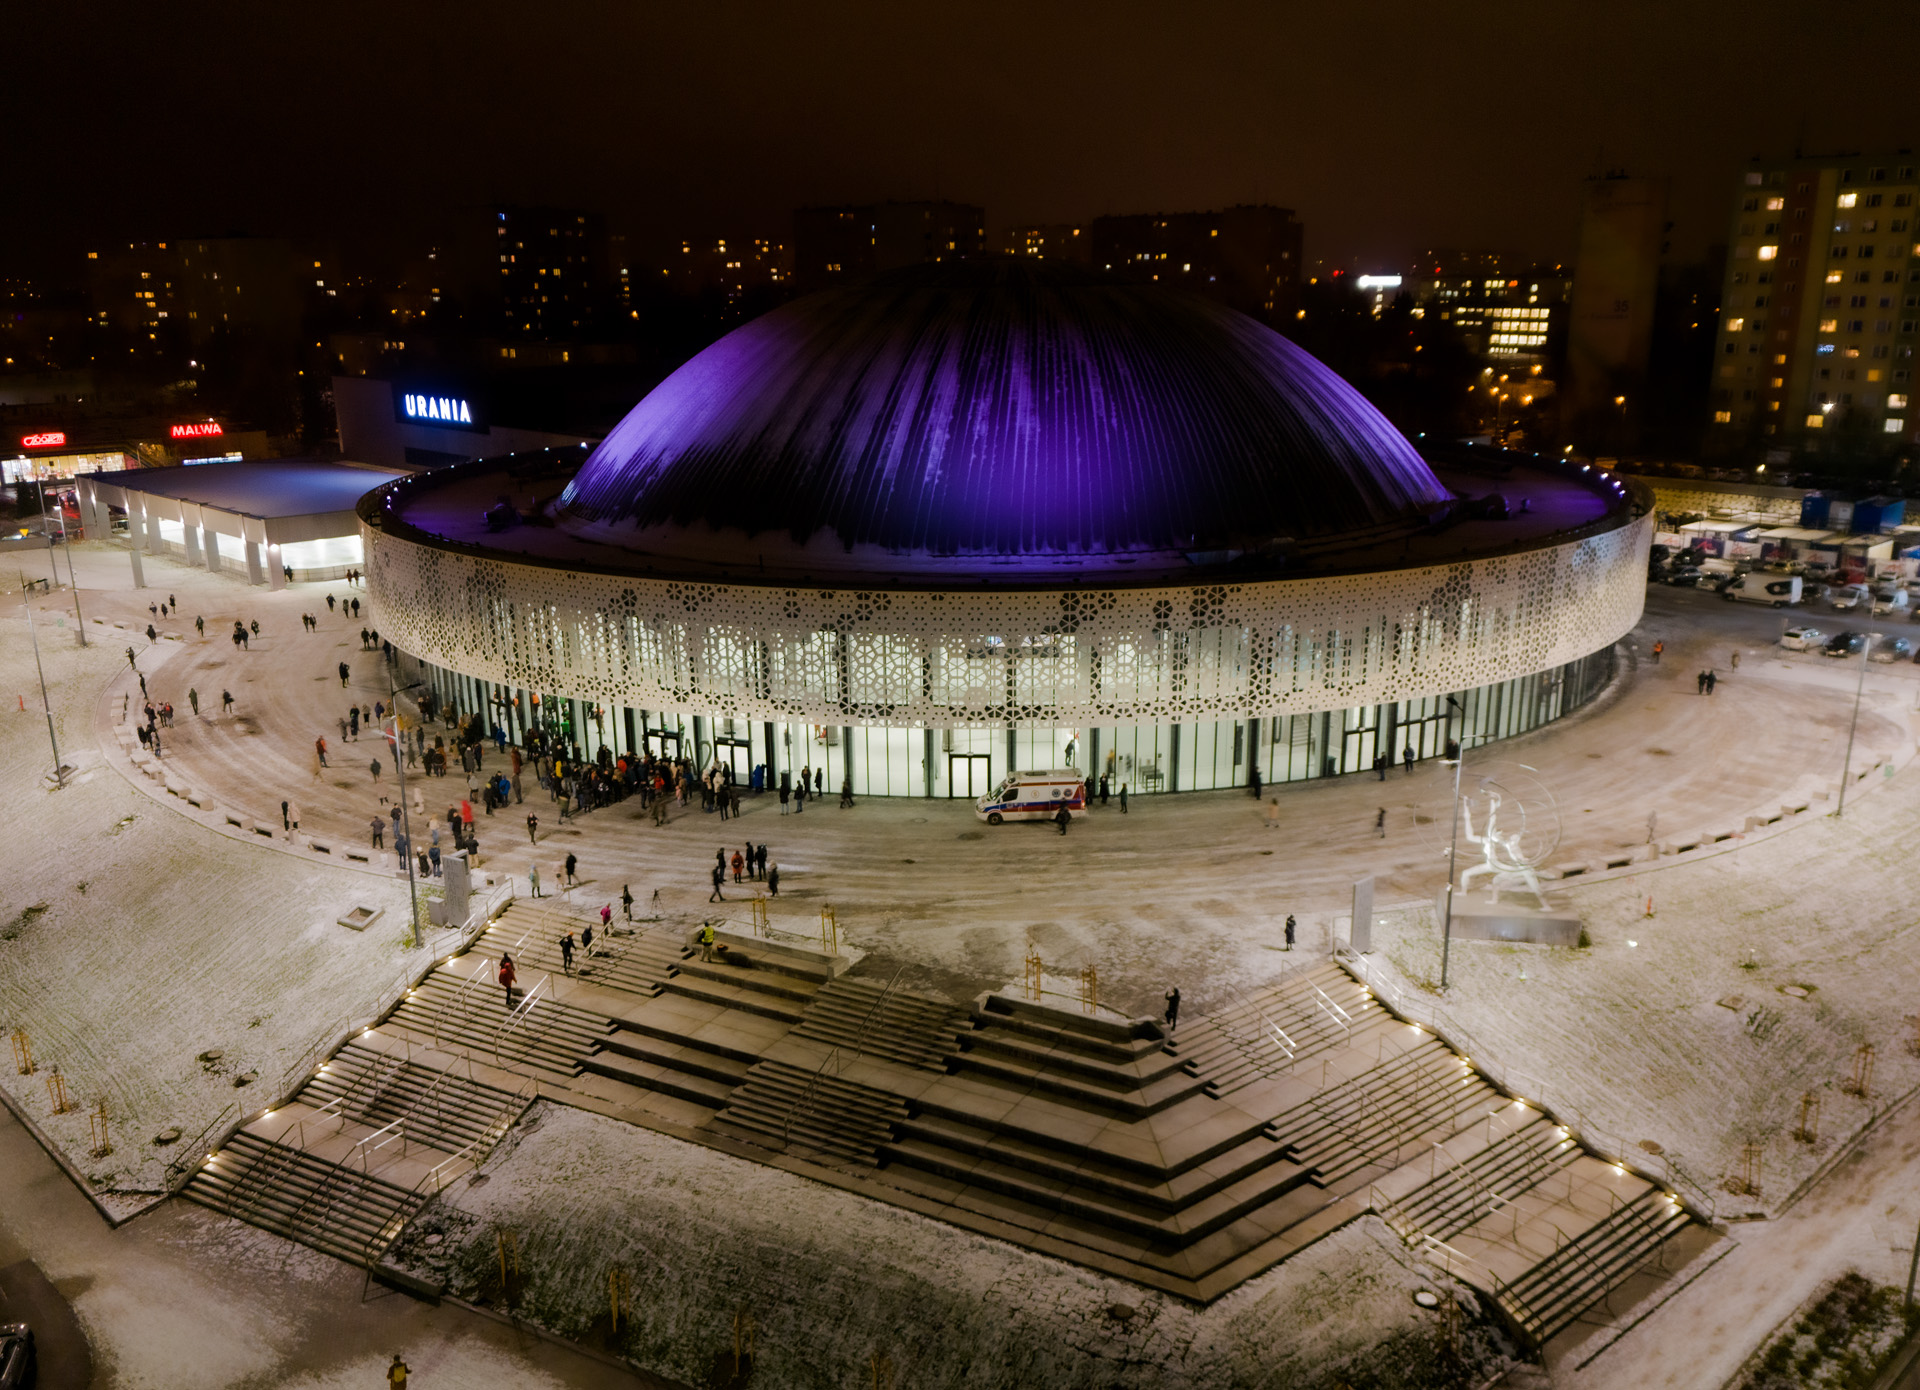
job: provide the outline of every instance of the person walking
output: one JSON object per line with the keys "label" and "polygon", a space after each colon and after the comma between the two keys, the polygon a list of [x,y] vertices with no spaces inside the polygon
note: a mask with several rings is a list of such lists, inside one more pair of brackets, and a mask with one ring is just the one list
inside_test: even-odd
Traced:
{"label": "person walking", "polygon": [[602,930],[604,932],[610,928],[612,912],[611,903],[605,903],[600,911]]}
{"label": "person walking", "polygon": [[1656,640],[1652,647],[1652,657],[1655,664],[1658,664],[1664,651],[1664,640]]}
{"label": "person walking", "polygon": [[1407,775],[1412,775],[1416,760],[1416,752],[1410,741],[1403,750],[1403,761]]}
{"label": "person walking", "polygon": [[322,736],[315,739],[315,746],[319,761],[319,765],[324,768],[329,766],[326,755],[326,739]]}
{"label": "person walking", "polygon": [[1375,826],[1378,838],[1385,839],[1385,830],[1386,808],[1380,807],[1377,812]]}
{"label": "person walking", "polygon": [[712,962],[715,943],[715,933],[710,920],[703,922],[697,939],[702,951],[702,960],[708,962]]}
{"label": "person walking", "polygon": [[498,971],[498,979],[504,990],[506,1007],[511,1011],[513,1007],[514,984],[517,977],[517,970],[510,955],[503,953]]}
{"label": "person walking", "polygon": [[1710,668],[1705,674],[1705,692],[1710,698],[1713,694],[1717,683],[1717,674]]}
{"label": "person walking", "polygon": [[630,890],[630,885],[623,885],[623,890],[621,896],[624,917],[628,922],[632,922],[632,907],[634,900]]}
{"label": "person walking", "polygon": [[196,616],[195,624],[198,635],[204,640],[205,630],[204,616]]}
{"label": "person walking", "polygon": [[230,712],[234,704],[234,698],[229,691],[223,689],[222,696],[222,704],[223,714]]}
{"label": "person walking", "polygon": [[441,851],[439,845],[435,844],[429,847],[428,854],[431,876],[437,878],[441,876]]}
{"label": "person walking", "polygon": [[777,795],[781,815],[789,814],[789,802],[791,794],[791,779],[789,773],[782,773]]}
{"label": "person walking", "polygon": [[196,718],[198,714],[199,701],[197,692],[197,688],[190,687],[187,696],[192,712]]}
{"label": "person walking", "polygon": [[1270,799],[1269,805],[1265,809],[1264,815],[1267,828],[1277,830],[1280,818],[1280,810],[1277,797]]}
{"label": "person walking", "polygon": [[1123,815],[1128,814],[1128,784],[1122,782],[1118,796],[1119,808]]}
{"label": "person walking", "polygon": [[1108,774],[1101,773],[1098,784],[1100,805],[1104,807],[1109,803],[1109,793],[1110,783]]}
{"label": "person walking", "polygon": [[779,888],[779,871],[777,863],[768,866],[765,876],[769,891],[769,896],[777,899]]}
{"label": "person walking", "polygon": [[526,818],[526,822],[529,834],[530,843],[537,842],[538,819],[536,814],[529,812]]}
{"label": "person walking", "polygon": [[571,975],[572,971],[574,948],[574,939],[570,930],[559,939],[559,947],[561,954],[564,973]]}
{"label": "person walking", "polygon": [[745,860],[742,853],[736,850],[732,856],[731,862],[733,882],[737,885],[742,883],[742,877]]}
{"label": "person walking", "polygon": [[384,849],[384,836],[386,821],[378,815],[372,817],[370,821],[371,843],[373,849]]}
{"label": "person walking", "polygon": [[709,902],[719,901],[724,902],[724,897],[721,891],[724,880],[724,870],[717,864],[711,872],[711,880],[712,888],[710,894]]}
{"label": "person walking", "polygon": [[406,1390],[409,1368],[400,1355],[395,1354],[386,1374],[391,1390]]}
{"label": "person walking", "polygon": [[1696,684],[1697,694],[1704,695],[1706,692],[1706,671],[1700,671],[1696,677]]}
{"label": "person walking", "polygon": [[765,881],[767,875],[768,859],[768,848],[763,842],[758,847],[756,855],[758,879]]}
{"label": "person walking", "polygon": [[1249,780],[1250,794],[1254,800],[1258,801],[1261,795],[1262,789],[1261,776],[1257,765],[1250,765]]}
{"label": "person walking", "polygon": [[286,812],[289,832],[298,832],[301,826],[301,811],[296,803],[289,803]]}
{"label": "person walking", "polygon": [[566,857],[564,864],[565,878],[568,886],[572,886],[576,883],[577,856],[570,852]]}
{"label": "person walking", "polygon": [[338,664],[337,670],[342,688],[346,688],[350,675],[350,667],[347,662],[343,661]]}
{"label": "person walking", "polygon": [[335,603],[334,595],[328,594],[325,600],[330,613],[334,611]]}
{"label": "person walking", "polygon": [[850,776],[844,778],[841,792],[840,809],[846,809],[854,807],[854,798]]}
{"label": "person walking", "polygon": [[542,896],[541,891],[540,878],[537,863],[530,863],[528,876],[530,897],[537,899]]}
{"label": "person walking", "polygon": [[1169,1035],[1173,1033],[1177,1027],[1180,1005],[1180,992],[1178,987],[1174,986],[1165,993],[1165,1002],[1164,1019]]}
{"label": "person walking", "polygon": [[290,814],[290,803],[286,800],[282,800],[281,805],[283,820],[283,830],[290,832],[292,825]]}
{"label": "person walking", "polygon": [[1386,777],[1387,756],[1383,753],[1376,753],[1373,760],[1373,768],[1376,773],[1378,780],[1384,782]]}
{"label": "person walking", "polygon": [[1065,837],[1071,815],[1068,809],[1063,803],[1058,810],[1053,818],[1058,826],[1060,835]]}
{"label": "person walking", "polygon": [[137,671],[137,666],[135,649],[131,646],[126,647],[126,655],[129,662],[130,669]]}
{"label": "person walking", "polygon": [[370,772],[373,781],[377,784],[381,770],[381,762],[376,758],[370,761]]}
{"label": "person walking", "polygon": [[1294,948],[1296,937],[1296,921],[1294,916],[1289,914],[1284,923],[1284,932],[1285,950],[1290,951]]}

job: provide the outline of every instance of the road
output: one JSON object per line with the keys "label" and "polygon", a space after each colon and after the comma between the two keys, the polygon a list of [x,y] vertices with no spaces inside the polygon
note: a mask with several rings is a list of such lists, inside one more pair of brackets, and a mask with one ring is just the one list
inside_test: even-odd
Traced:
{"label": "road", "polygon": [[659,1378],[632,1375],[451,1304],[434,1306],[376,1286],[362,1299],[362,1276],[349,1267],[183,1201],[173,1201],[113,1231],[10,1113],[0,1108],[0,1317],[32,1323],[41,1355],[40,1390],[132,1390],[136,1387],[254,1390],[285,1386],[311,1390],[382,1386],[391,1355],[400,1353],[411,1368],[413,1389],[509,1387],[519,1390],[670,1388]]}

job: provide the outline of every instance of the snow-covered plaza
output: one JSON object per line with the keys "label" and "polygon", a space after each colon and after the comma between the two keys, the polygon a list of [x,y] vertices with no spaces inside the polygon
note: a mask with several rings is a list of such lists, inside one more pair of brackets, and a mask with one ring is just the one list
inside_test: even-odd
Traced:
{"label": "snow-covered plaza", "polygon": [[[1560,1371],[1584,1384],[1631,1384],[1698,1333],[1689,1299],[1736,1300],[1753,1267],[1740,1250],[1788,1228],[1919,1084],[1906,841],[1920,826],[1911,768],[1920,667],[1872,665],[1865,677],[1844,816],[1834,816],[1860,667],[1774,647],[1780,617],[1661,589],[1623,650],[1616,684],[1577,716],[1469,756],[1532,768],[1559,808],[1556,899],[1579,911],[1589,944],[1567,949],[1454,941],[1443,997],[1434,898],[1444,880],[1453,770],[1439,763],[1281,788],[1277,821],[1243,793],[1199,793],[1092,809],[1062,838],[1046,826],[984,826],[964,801],[824,801],[784,817],[773,796],[748,797],[738,824],[679,807],[663,827],[626,802],[563,823],[543,791],[479,824],[480,877],[524,915],[530,867],[553,886],[560,861],[577,855],[580,883],[554,909],[586,921],[629,886],[654,938],[682,938],[708,916],[712,850],[765,841],[783,876],[769,926],[815,939],[830,904],[859,978],[955,1005],[1017,986],[1032,955],[1061,981],[1094,967],[1102,1016],[1152,1018],[1177,984],[1187,1018],[1205,1018],[1345,944],[1352,881],[1375,877],[1377,997],[1442,1030],[1490,1078],[1661,1173],[1669,1163],[1710,1196],[1729,1248],[1674,1296],[1571,1339]],[[0,906],[0,1023],[35,1065],[0,1074],[8,1099],[106,1214],[227,1226],[231,1220],[163,1198],[199,1162],[194,1138],[258,1115],[354,1028],[381,1019],[456,943],[429,925],[425,950],[409,948],[407,881],[368,833],[398,793],[384,740],[340,737],[347,706],[389,700],[388,668],[358,635],[381,624],[367,593],[337,582],[271,592],[160,560],[137,591],[118,547],[83,544],[73,554],[89,646],[78,647],[71,589],[30,596],[67,786],[57,788],[18,580],[0,617],[0,657],[19,697],[0,746],[13,865]],[[418,1214],[393,1251],[471,1301],[505,1301],[483,1267],[515,1233],[517,1315],[686,1383],[702,1383],[749,1317],[765,1384],[849,1384],[879,1357],[916,1384],[1320,1384],[1396,1338],[1431,1341],[1434,1322],[1410,1293],[1458,1286],[1365,1214],[1203,1305],[677,1134],[669,1105],[641,1116],[556,1085],[485,1159]],[[1805,1290],[1863,1256],[1810,1240],[1793,1283],[1715,1345],[1729,1374]],[[141,675],[150,699],[175,706],[156,772],[135,765]],[[91,1338],[111,1350],[118,1312],[79,1290],[72,1307]],[[624,1269],[636,1332],[610,1341],[607,1271]],[[465,784],[410,776],[428,818]],[[588,982],[553,976],[550,999],[593,1002]],[[726,918],[750,934],[748,907],[728,877]],[[260,625],[243,650],[226,638],[236,620]],[[362,931],[338,920],[361,906],[380,914]],[[329,610],[328,596],[362,601],[358,619]],[[1290,957],[1279,925],[1292,914],[1301,930]],[[1865,1164],[1894,1192],[1898,1164]],[[1694,675],[1711,666],[1720,684],[1702,697]]]}

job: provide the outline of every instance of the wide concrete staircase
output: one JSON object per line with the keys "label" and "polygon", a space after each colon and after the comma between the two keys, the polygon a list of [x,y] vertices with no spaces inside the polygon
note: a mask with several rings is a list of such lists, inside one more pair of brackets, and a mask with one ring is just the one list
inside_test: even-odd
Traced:
{"label": "wide concrete staircase", "polygon": [[770,1149],[835,1165],[878,1166],[881,1152],[908,1117],[908,1105],[889,1091],[847,1080],[821,1069],[811,1071],[778,1061],[763,1061],[753,1067],[711,1124],[712,1129]]}
{"label": "wide concrete staircase", "polygon": [[419,1208],[446,1183],[480,1164],[533,1099],[531,1084],[516,1091],[475,1078],[470,1061],[435,1051],[389,1050],[362,1037],[349,1043],[327,1061],[289,1103],[241,1128],[193,1174],[182,1194],[203,1205],[370,1269]]}
{"label": "wide concrete staircase", "polygon": [[183,1194],[201,1204],[355,1264],[364,1264],[384,1251],[425,1198],[410,1187],[342,1166],[296,1147],[242,1129],[190,1180]]}
{"label": "wide concrete staircase", "polygon": [[1578,1234],[1563,1239],[1553,1253],[1495,1291],[1500,1306],[1534,1345],[1543,1346],[1598,1304],[1604,1304],[1613,1289],[1660,1258],[1661,1246],[1689,1224],[1685,1211],[1651,1186]]}
{"label": "wide concrete staircase", "polygon": [[894,989],[875,980],[843,976],[824,984],[814,995],[794,1031],[795,1035],[861,1054],[866,1053],[934,1071],[946,1071],[948,1057],[958,1048],[961,1034],[970,1028],[969,1013],[964,1007]]}
{"label": "wide concrete staircase", "polygon": [[1188,1021],[1168,1043],[1168,1050],[1181,1058],[1191,1072],[1204,1080],[1211,1094],[1225,1098],[1260,1081],[1298,1072],[1333,1050],[1366,1046],[1375,1030],[1394,1024],[1392,1017],[1335,965],[1290,969],[1279,982],[1245,991],[1228,984],[1226,1003],[1208,1014]]}
{"label": "wide concrete staircase", "polygon": [[531,968],[522,973],[513,1011],[506,1008],[502,987],[496,982],[497,957],[472,951],[429,973],[419,986],[404,997],[385,1025],[444,1049],[469,1052],[477,1060],[516,1071],[559,1078],[577,1075],[586,1056],[607,1032],[608,1019],[551,997],[551,971],[536,976]]}

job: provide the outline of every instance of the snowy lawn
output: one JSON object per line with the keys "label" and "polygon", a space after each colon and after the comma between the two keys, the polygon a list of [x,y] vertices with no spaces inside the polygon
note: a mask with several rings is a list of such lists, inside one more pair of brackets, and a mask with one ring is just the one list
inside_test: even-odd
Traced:
{"label": "snowy lawn", "polygon": [[[456,1184],[408,1230],[392,1256],[471,1299],[498,1300],[501,1231],[512,1233],[521,1265],[513,1286],[515,1311],[561,1334],[619,1351],[657,1373],[700,1385],[731,1350],[736,1311],[755,1322],[755,1382],[791,1387],[867,1385],[874,1355],[890,1360],[898,1384],[920,1386],[1298,1386],[1451,1382],[1366,1379],[1357,1363],[1414,1370],[1433,1354],[1435,1318],[1411,1301],[1414,1290],[1442,1287],[1371,1217],[1345,1228],[1204,1309],[790,1174],[594,1115],[542,1102],[489,1164],[480,1186]],[[632,1291],[620,1336],[609,1338],[609,1273],[621,1268]],[[1469,1336],[1477,1383],[1497,1351],[1483,1331]]]}
{"label": "snowy lawn", "polygon": [[[1521,1094],[1570,1104],[1628,1149],[1654,1144],[1717,1192],[1721,1213],[1776,1209],[1848,1136],[1920,1083],[1920,1058],[1914,1051],[1920,982],[1920,930],[1911,903],[1917,881],[1910,849],[1920,831],[1911,772],[1850,803],[1845,821],[1826,818],[1751,848],[1655,872],[1568,889],[1564,899],[1582,912],[1591,947],[1567,949],[1454,942],[1450,997],[1438,1012],[1463,1024],[1473,1044]],[[1432,908],[1393,912],[1375,935],[1376,955],[1416,989],[1438,982],[1441,934]],[[1760,1193],[1732,1195],[1725,1181],[1746,1171],[1746,1146],[1760,1145]],[[1871,1086],[1865,1098],[1848,1090],[1862,1044],[1874,1046]],[[1808,1092],[1818,1101],[1817,1139],[1795,1139]]]}

